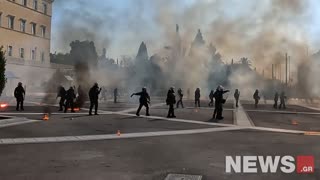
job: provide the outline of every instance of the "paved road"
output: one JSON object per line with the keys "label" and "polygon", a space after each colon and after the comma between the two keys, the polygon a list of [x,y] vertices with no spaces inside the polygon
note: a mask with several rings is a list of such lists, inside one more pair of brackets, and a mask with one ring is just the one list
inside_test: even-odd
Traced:
{"label": "paved road", "polygon": [[[231,101],[225,105],[224,120],[213,123],[209,121],[214,110],[208,107],[207,102],[203,101],[203,107],[194,109],[192,100],[185,102],[185,108],[176,110],[177,119],[166,119],[167,108],[160,99],[152,103],[151,112],[152,117],[134,117],[134,111],[137,106],[136,102],[112,104],[111,102],[100,104],[100,116],[87,116],[87,106],[75,114],[56,113],[51,115],[49,121],[41,121],[43,110],[40,104],[29,103],[24,112],[15,113],[11,107],[0,112],[0,116],[9,116],[16,121],[36,120],[26,123],[0,128],[0,176],[0,180],[25,179],[33,179],[37,180],[52,179],[85,180],[89,179],[128,180],[164,180],[168,173],[196,174],[203,175],[203,179],[210,180],[218,179],[253,180],[267,179],[314,180],[320,179],[320,151],[319,136],[310,136],[304,135],[304,131],[319,131],[320,112],[297,106],[289,106],[286,112],[279,112],[268,105],[263,105],[258,109],[252,108],[251,102],[243,102],[243,113],[247,114],[254,126],[250,127],[237,126],[235,121],[237,114]],[[280,172],[273,174],[225,174],[225,157],[228,155],[234,156],[239,155],[313,155],[315,159],[316,172],[310,175],[284,174]],[[297,130],[287,133],[284,129]],[[56,106],[51,106],[52,112],[56,110]],[[0,119],[0,127],[2,122],[7,119]],[[272,128],[276,129],[267,129],[263,127]],[[275,130],[279,133],[271,132]]]}

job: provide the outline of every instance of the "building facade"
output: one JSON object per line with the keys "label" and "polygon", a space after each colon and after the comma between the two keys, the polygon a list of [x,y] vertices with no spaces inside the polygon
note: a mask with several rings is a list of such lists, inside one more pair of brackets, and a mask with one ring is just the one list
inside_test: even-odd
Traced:
{"label": "building facade", "polygon": [[7,63],[15,62],[19,62],[37,64],[45,64],[50,63],[50,50],[51,28],[51,24],[52,6],[53,0],[0,0],[0,46],[3,46],[6,53]]}

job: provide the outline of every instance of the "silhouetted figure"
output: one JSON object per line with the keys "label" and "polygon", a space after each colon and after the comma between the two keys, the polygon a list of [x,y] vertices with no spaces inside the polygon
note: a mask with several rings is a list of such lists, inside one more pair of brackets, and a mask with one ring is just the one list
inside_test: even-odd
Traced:
{"label": "silhouetted figure", "polygon": [[223,105],[226,101],[227,100],[223,98],[223,93],[224,95],[226,93],[230,91],[228,90],[224,90],[222,86],[220,84],[220,87],[219,85],[214,93],[215,103],[215,109],[213,114],[213,118],[211,119],[215,120],[213,119],[221,120],[225,118],[222,116],[223,110]]}
{"label": "silhouetted figure", "polygon": [[133,93],[131,96],[131,97],[135,96],[133,95],[140,96],[139,101],[140,104],[138,109],[137,110],[136,115],[139,116],[140,116],[140,111],[143,106],[147,107],[146,108],[146,116],[150,116],[149,111],[149,105],[148,105],[150,102],[150,97],[148,93],[147,94],[147,90],[144,86],[144,88],[142,88],[142,91],[137,93]]}
{"label": "silhouetted figure", "polygon": [[176,102],[174,89],[172,86],[168,91],[167,95],[166,104],[169,105],[169,109],[168,113],[167,118],[174,118],[176,117],[174,113],[174,105]]}
{"label": "silhouetted figure", "polygon": [[201,98],[200,90],[198,87],[195,92],[195,107],[200,107],[200,96]]}
{"label": "silhouetted figure", "polygon": [[19,107],[23,112],[24,109],[23,104],[25,96],[25,89],[23,87],[21,82],[19,82],[17,87],[16,87],[14,91],[14,95],[16,99],[17,103],[16,108],[17,111],[19,111]]}
{"label": "silhouetted figure", "polygon": [[215,91],[211,90],[209,96],[210,101],[208,105],[209,107],[213,107],[213,102],[214,104],[213,100],[214,96],[214,92]]}
{"label": "silhouetted figure", "polygon": [[118,92],[118,88],[115,88],[114,91],[114,103],[117,103]]}
{"label": "silhouetted figure", "polygon": [[60,97],[59,106],[59,111],[63,111],[63,108],[65,104],[66,96],[66,91],[64,87],[62,86],[60,86],[58,90],[57,98]]}
{"label": "silhouetted figure", "polygon": [[279,96],[278,92],[276,92],[274,98],[274,106],[273,104],[274,109],[277,109],[278,105]]}
{"label": "silhouetted figure", "polygon": [[178,95],[179,99],[176,106],[178,108],[179,108],[180,103],[183,109],[184,107],[182,100],[183,98],[183,93],[181,89],[180,87],[178,90]]}
{"label": "silhouetted figure", "polygon": [[98,101],[99,95],[101,91],[101,88],[99,88],[98,83],[95,83],[93,87],[91,87],[90,91],[89,89],[89,94],[90,104],[89,115],[93,115],[92,114],[93,105],[95,108],[95,115],[98,115]]}
{"label": "silhouetted figure", "polygon": [[284,108],[282,109],[286,109],[286,107],[285,103],[287,96],[286,98],[285,93],[283,90],[280,95],[280,102],[279,109]]}
{"label": "silhouetted figure", "polygon": [[236,107],[238,107],[238,104],[240,95],[240,91],[237,89],[236,88],[234,95],[234,97],[236,101]]}
{"label": "silhouetted figure", "polygon": [[76,97],[75,92],[73,87],[71,87],[67,90],[66,95],[66,101],[64,113],[66,113],[69,107],[70,109],[71,107],[71,112],[75,112],[74,109],[74,100]]}
{"label": "silhouetted figure", "polygon": [[255,101],[255,108],[259,107],[258,106],[259,101],[260,99],[259,92],[260,91],[256,90],[253,96],[253,98]]}

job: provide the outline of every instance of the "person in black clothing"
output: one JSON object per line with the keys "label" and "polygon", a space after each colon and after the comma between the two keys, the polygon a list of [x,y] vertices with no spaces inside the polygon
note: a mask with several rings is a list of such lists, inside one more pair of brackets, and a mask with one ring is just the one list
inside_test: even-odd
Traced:
{"label": "person in black clothing", "polygon": [[177,108],[179,108],[180,103],[183,109],[184,107],[182,100],[183,98],[183,93],[180,87],[178,90],[178,93],[179,99],[176,105]]}
{"label": "person in black clothing", "polygon": [[115,88],[114,91],[114,103],[117,103],[118,92],[118,88]]}
{"label": "person in black clothing", "polygon": [[98,101],[99,95],[101,91],[101,88],[99,88],[98,83],[95,83],[93,87],[89,90],[89,94],[90,104],[89,115],[92,115],[92,110],[94,105],[95,109],[95,115],[98,115],[97,110],[98,112]]}
{"label": "person in black clothing", "polygon": [[213,102],[214,104],[213,100],[214,96],[214,92],[215,91],[211,90],[209,96],[210,101],[208,105],[209,107],[213,107]]}
{"label": "person in black clothing", "polygon": [[278,105],[279,96],[278,92],[276,92],[274,98],[274,106],[273,104],[274,109],[277,109]]}
{"label": "person in black clothing", "polygon": [[135,96],[133,95],[140,96],[139,101],[140,104],[138,109],[137,110],[136,115],[139,116],[140,116],[140,111],[143,105],[144,106],[146,107],[146,116],[150,116],[149,111],[149,105],[148,105],[150,102],[150,97],[148,93],[147,94],[147,90],[144,86],[144,88],[142,88],[142,91],[137,93],[133,93],[131,96],[131,97]]}
{"label": "person in black clothing", "polygon": [[198,87],[195,92],[195,107],[200,107],[200,97],[201,97],[200,93],[200,89]]}
{"label": "person in black clothing", "polygon": [[238,104],[240,95],[240,91],[237,89],[236,88],[234,95],[234,97],[236,101],[236,107],[238,107]]}
{"label": "person in black clothing", "polygon": [[62,86],[60,86],[58,90],[57,98],[60,97],[59,106],[59,111],[63,111],[63,108],[65,104],[66,96],[66,91],[64,87]]}
{"label": "person in black clothing", "polygon": [[223,94],[227,93],[228,92],[230,91],[228,90],[224,90],[222,86],[221,85],[219,86],[218,87],[214,93],[215,103],[215,108],[213,116],[212,120],[213,119],[221,120],[225,117],[222,116],[223,108],[223,104],[224,104],[226,100],[224,99],[223,98]]}
{"label": "person in black clothing", "polygon": [[256,90],[253,96],[253,98],[255,101],[255,108],[259,107],[258,106],[259,101],[260,99],[259,92],[260,91]]}
{"label": "person in black clothing", "polygon": [[174,118],[176,117],[174,113],[174,105],[176,102],[175,96],[174,93],[174,89],[172,86],[168,91],[167,95],[166,104],[169,105],[169,109],[168,113],[167,118]]}
{"label": "person in black clothing", "polygon": [[70,109],[71,107],[71,112],[75,112],[74,109],[74,100],[76,97],[75,92],[73,87],[71,87],[67,90],[66,95],[66,101],[64,113],[66,113],[69,107]]}
{"label": "person in black clothing", "polygon": [[23,87],[22,88],[22,84],[23,83],[19,82],[17,87],[16,87],[14,91],[14,95],[16,99],[17,103],[16,110],[19,111],[19,107],[20,105],[20,109],[23,111],[24,110],[23,103],[25,96],[25,91]]}
{"label": "person in black clothing", "polygon": [[286,98],[285,93],[283,90],[280,95],[280,102],[279,109],[284,108],[282,109],[286,109],[285,101],[287,97]]}

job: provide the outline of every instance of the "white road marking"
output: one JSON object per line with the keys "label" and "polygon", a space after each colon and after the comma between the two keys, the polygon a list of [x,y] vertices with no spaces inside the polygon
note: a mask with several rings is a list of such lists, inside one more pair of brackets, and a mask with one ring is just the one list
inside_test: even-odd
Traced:
{"label": "white road marking", "polygon": [[247,114],[244,109],[241,103],[239,101],[238,105],[239,107],[234,110],[234,121],[235,119],[234,123],[239,126],[250,127],[254,126],[254,123],[253,122]]}
{"label": "white road marking", "polygon": [[273,113],[288,114],[294,114],[309,115],[320,115],[320,112],[309,112],[293,111],[286,111],[270,110],[254,110],[250,109],[252,110],[245,110],[248,112],[260,112],[269,113]]}
{"label": "white road marking", "polygon": [[[123,113],[127,113],[131,112],[136,111],[138,107],[134,108],[130,108],[125,110],[118,111],[116,112]],[[150,108],[152,108],[162,106],[166,104],[164,103],[157,103],[159,104],[154,104],[150,105],[149,109]]]}
{"label": "white road marking", "polygon": [[[214,108],[215,107],[209,108],[211,107],[199,107],[201,108],[193,107],[184,107],[187,109],[199,109],[212,110],[213,112]],[[223,110],[229,111],[233,111],[235,109],[231,108],[223,108]]]}
{"label": "white road marking", "polygon": [[24,124],[37,122],[41,122],[38,120],[32,120],[21,118],[16,118],[12,119],[2,120],[0,122],[0,128],[8,127],[13,126]]}
{"label": "white road marking", "polygon": [[213,128],[199,129],[187,130],[167,131],[147,132],[122,134],[119,136],[116,134],[95,135],[77,136],[72,136],[50,137],[28,138],[12,138],[0,139],[0,145],[17,144],[26,144],[47,143],[72,142],[85,141],[103,140],[122,139],[136,138],[151,137],[163,136],[182,135],[197,134],[213,132],[216,132],[231,131],[244,129],[241,127],[223,127],[221,128]]}

